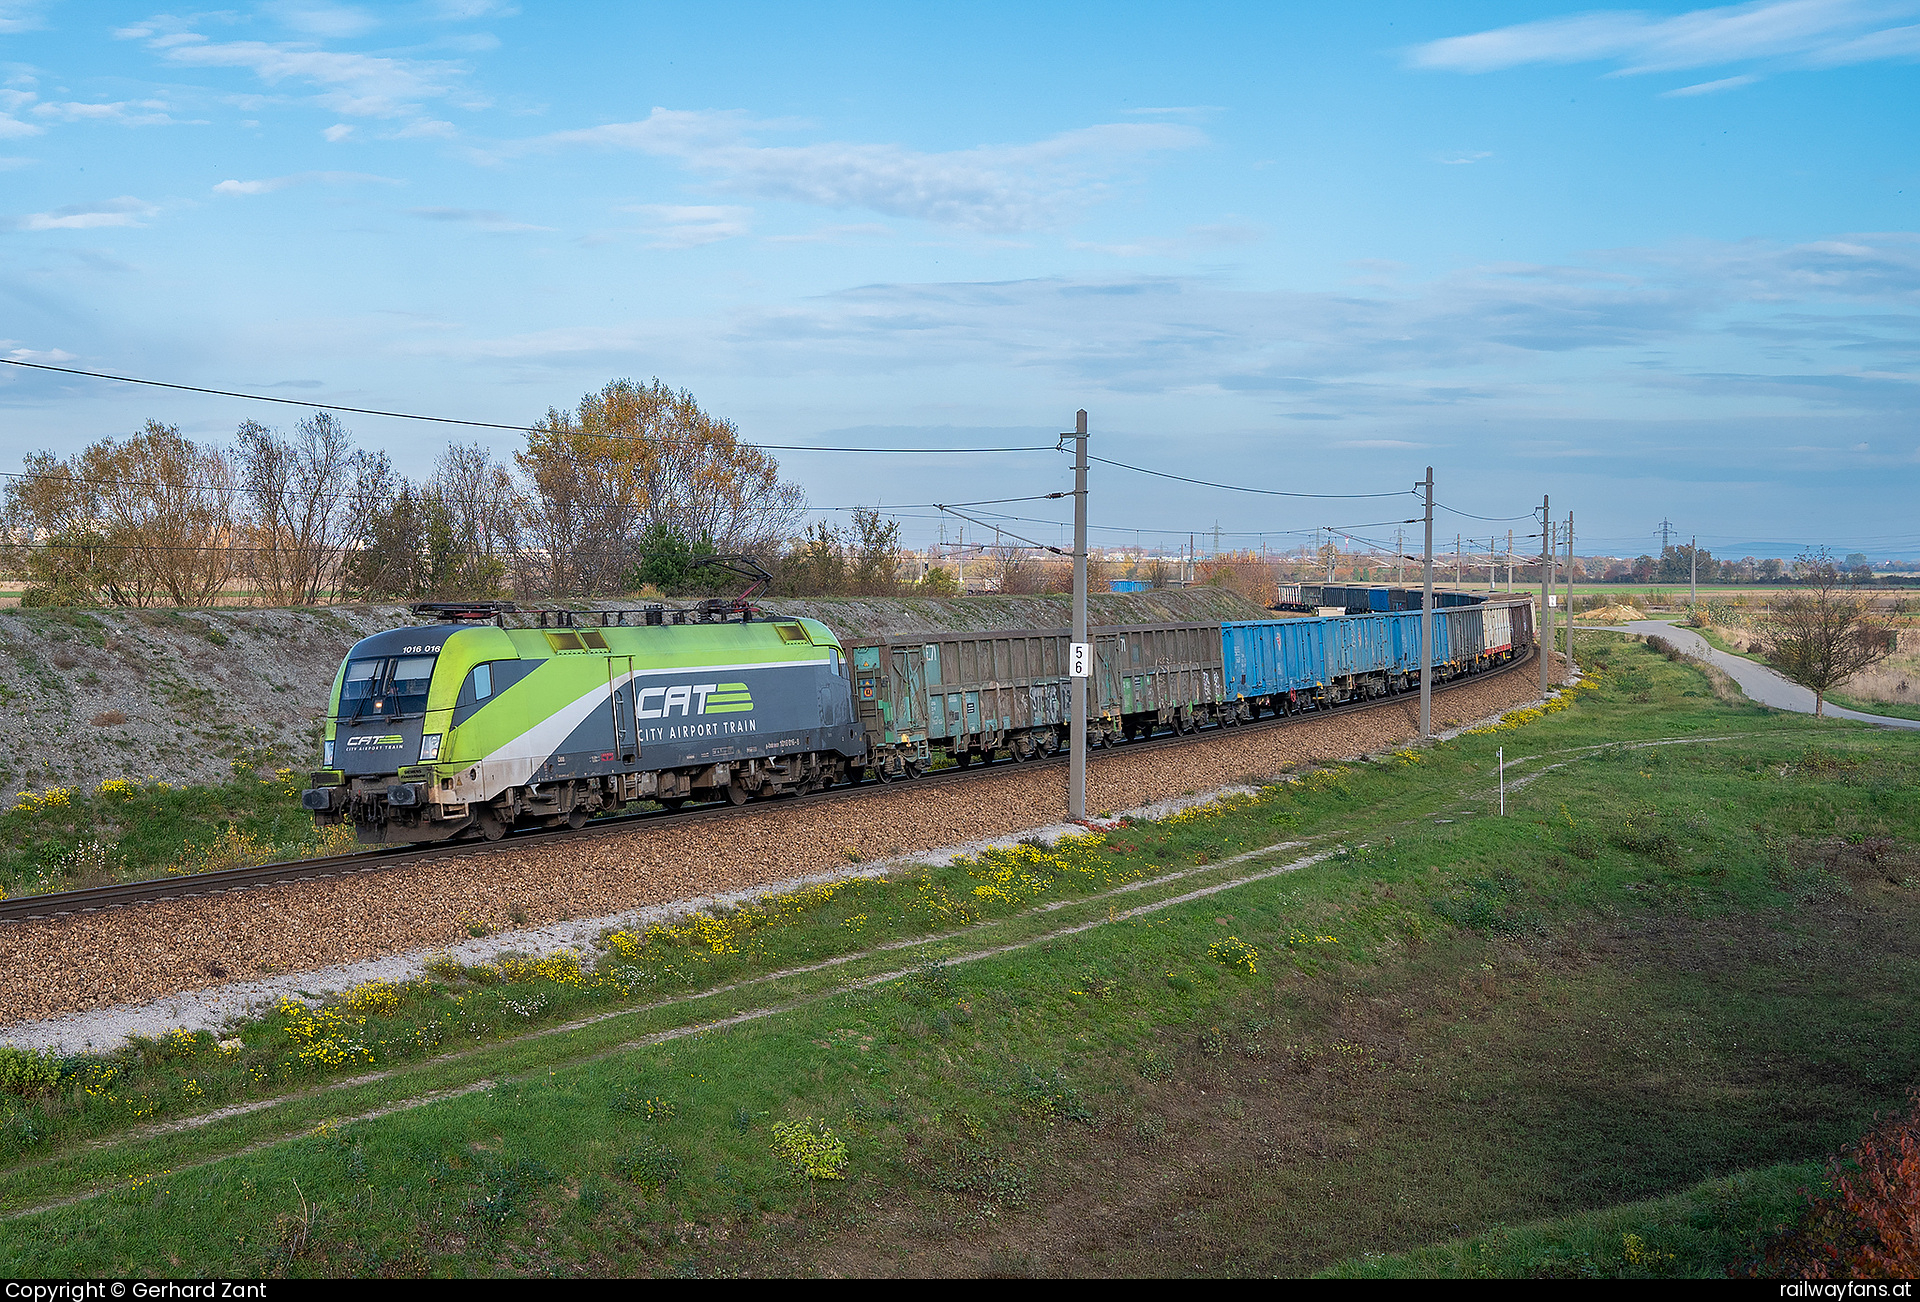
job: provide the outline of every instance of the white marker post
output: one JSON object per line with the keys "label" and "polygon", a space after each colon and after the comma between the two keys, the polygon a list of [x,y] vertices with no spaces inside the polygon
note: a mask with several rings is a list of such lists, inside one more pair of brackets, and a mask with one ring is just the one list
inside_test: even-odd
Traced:
{"label": "white marker post", "polygon": [[1500,816],[1504,818],[1505,814],[1504,785],[1504,748],[1500,747],[1497,752],[1499,763],[1499,790]]}
{"label": "white marker post", "polygon": [[1070,676],[1074,678],[1089,678],[1091,670],[1091,643],[1075,642],[1070,644]]}

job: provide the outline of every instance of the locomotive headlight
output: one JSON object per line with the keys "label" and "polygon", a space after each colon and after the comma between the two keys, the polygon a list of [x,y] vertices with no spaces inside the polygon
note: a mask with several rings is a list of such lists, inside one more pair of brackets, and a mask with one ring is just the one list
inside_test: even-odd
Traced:
{"label": "locomotive headlight", "polygon": [[324,750],[323,767],[329,769],[333,767],[335,742],[327,739],[324,743]]}
{"label": "locomotive headlight", "polygon": [[421,762],[433,760],[437,758],[440,749],[442,734],[431,734],[423,737],[420,755]]}

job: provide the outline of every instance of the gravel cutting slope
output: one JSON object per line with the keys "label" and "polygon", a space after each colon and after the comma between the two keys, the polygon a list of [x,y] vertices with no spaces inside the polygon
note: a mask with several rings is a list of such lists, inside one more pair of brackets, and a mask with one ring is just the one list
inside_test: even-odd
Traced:
{"label": "gravel cutting slope", "polygon": [[[1021,831],[1058,821],[1065,806],[1066,770],[1009,769],[950,785],[874,787],[858,799],[819,804],[800,799],[767,805],[752,818],[639,831],[428,863],[354,878],[281,884],[245,892],[37,922],[0,925],[0,1025],[162,997],[246,977],[292,972],[467,939],[474,923],[504,931],[517,910],[530,925],[768,884],[876,858]],[[1405,742],[1417,733],[1417,696],[1396,707],[1260,730],[1216,733],[1184,747],[1097,754],[1089,768],[1089,811],[1123,809],[1313,762],[1353,757]],[[1537,697],[1537,675],[1524,670],[1450,689],[1434,699],[1435,728],[1483,718]]]}

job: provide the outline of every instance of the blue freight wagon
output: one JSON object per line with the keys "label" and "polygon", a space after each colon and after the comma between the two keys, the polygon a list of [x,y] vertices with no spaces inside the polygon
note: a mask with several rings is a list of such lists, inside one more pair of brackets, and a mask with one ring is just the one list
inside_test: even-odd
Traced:
{"label": "blue freight wagon", "polygon": [[1330,619],[1223,622],[1222,627],[1224,672],[1229,700],[1239,704],[1242,718],[1257,718],[1260,710],[1288,714],[1315,702],[1326,681],[1326,649]]}

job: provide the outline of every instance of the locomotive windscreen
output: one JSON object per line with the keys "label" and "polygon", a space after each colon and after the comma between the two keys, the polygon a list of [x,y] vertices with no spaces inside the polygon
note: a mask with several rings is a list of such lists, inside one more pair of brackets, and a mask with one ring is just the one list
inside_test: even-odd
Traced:
{"label": "locomotive windscreen", "polygon": [[402,656],[360,659],[349,662],[341,692],[340,717],[345,720],[360,717],[388,716],[425,711],[435,656]]}

